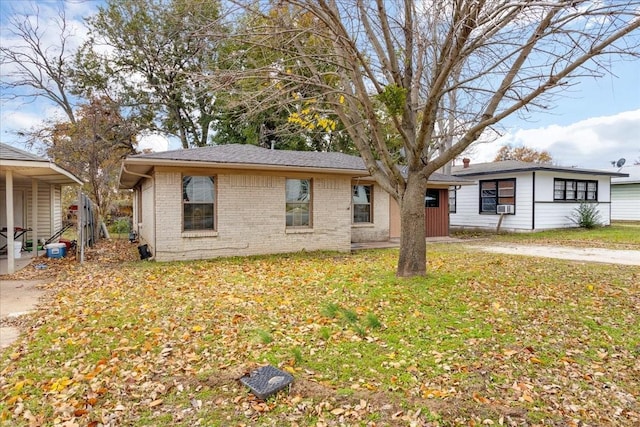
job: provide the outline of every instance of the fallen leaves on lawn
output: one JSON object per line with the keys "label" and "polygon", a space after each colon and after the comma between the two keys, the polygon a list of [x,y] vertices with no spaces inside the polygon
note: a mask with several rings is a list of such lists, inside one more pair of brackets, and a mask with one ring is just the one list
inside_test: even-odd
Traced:
{"label": "fallen leaves on lawn", "polygon": [[[353,255],[318,253],[177,263],[137,262],[135,247],[125,242],[106,242],[88,255],[86,264],[67,263],[49,286],[55,292],[28,321],[23,337],[2,355],[0,374],[0,422],[18,425],[293,425],[520,426],[572,425],[631,426],[640,423],[640,313],[640,268],[615,267],[471,253],[449,246],[430,250],[430,277],[402,281],[392,276],[398,251],[370,251]],[[267,363],[291,373],[295,379],[291,387],[262,402],[238,381],[242,376]]]}

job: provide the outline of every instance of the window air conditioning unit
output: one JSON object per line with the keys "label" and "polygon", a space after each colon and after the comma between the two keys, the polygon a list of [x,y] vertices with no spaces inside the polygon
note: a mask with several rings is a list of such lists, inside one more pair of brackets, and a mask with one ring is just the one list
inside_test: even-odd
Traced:
{"label": "window air conditioning unit", "polygon": [[497,205],[497,213],[500,214],[514,214],[515,210],[515,206],[513,205]]}

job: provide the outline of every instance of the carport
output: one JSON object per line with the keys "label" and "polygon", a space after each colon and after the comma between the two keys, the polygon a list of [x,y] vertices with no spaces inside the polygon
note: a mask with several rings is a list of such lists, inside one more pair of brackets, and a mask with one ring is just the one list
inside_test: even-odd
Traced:
{"label": "carport", "polygon": [[16,258],[13,250],[17,235],[23,240],[28,239],[33,242],[33,250],[36,255],[38,239],[47,238],[62,228],[63,221],[62,212],[62,187],[67,185],[78,186],[82,185],[82,181],[69,172],[49,160],[0,142],[0,228],[6,230],[2,233],[7,237],[0,237],[0,248],[6,244],[6,259],[0,260],[6,263],[6,274],[13,274],[16,270]]}

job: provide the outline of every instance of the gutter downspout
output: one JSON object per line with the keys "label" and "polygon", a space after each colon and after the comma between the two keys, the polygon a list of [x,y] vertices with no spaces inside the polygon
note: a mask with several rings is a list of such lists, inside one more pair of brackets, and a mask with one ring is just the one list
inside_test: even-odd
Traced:
{"label": "gutter downspout", "polygon": [[123,171],[127,173],[132,175],[146,178],[150,179],[154,178],[152,176],[144,174],[133,172],[128,170],[124,164],[123,166]]}
{"label": "gutter downspout", "polygon": [[[134,172],[128,170],[124,164],[123,165],[122,170],[126,173],[137,176],[153,180],[153,176],[148,175]],[[154,223],[154,227],[157,227],[157,219],[155,215],[155,208],[156,196],[155,191],[156,193],[156,186],[154,182],[153,191],[153,199]],[[153,230],[154,243],[152,243],[154,250],[157,248],[155,240],[156,238],[157,230]],[[155,259],[155,253],[153,253],[149,260]],[[138,229],[138,236],[140,236],[139,228]],[[140,220],[143,218],[139,218]],[[138,226],[139,227],[139,223]]]}

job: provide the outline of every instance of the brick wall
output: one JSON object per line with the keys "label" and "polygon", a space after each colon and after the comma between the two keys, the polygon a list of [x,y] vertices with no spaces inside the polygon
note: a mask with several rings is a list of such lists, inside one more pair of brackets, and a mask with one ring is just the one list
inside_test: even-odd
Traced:
{"label": "brick wall", "polygon": [[155,217],[153,205],[154,203],[154,192],[155,188],[153,179],[144,179],[141,186],[140,193],[141,191],[140,198],[141,202],[140,223],[138,223],[138,232],[141,240],[153,246],[155,241]]}
{"label": "brick wall", "polygon": [[351,240],[351,181],[349,177],[321,175],[295,176],[290,178],[312,178],[312,227],[300,229],[287,229],[285,225],[285,181],[288,176],[273,174],[255,175],[242,172],[224,172],[208,170],[188,170],[185,175],[210,175],[215,177],[216,193],[215,215],[216,231],[182,231],[182,171],[158,168],[155,172],[155,244],[150,245],[157,261],[202,259],[229,256],[321,250],[349,251]]}
{"label": "brick wall", "polygon": [[385,241],[389,239],[390,209],[389,205],[390,201],[390,195],[376,184],[373,188],[373,223],[361,223],[352,225],[351,234],[351,238],[354,243],[368,242]]}

